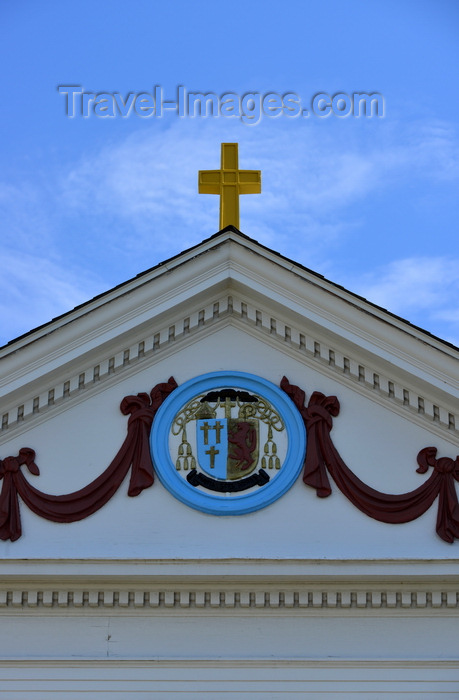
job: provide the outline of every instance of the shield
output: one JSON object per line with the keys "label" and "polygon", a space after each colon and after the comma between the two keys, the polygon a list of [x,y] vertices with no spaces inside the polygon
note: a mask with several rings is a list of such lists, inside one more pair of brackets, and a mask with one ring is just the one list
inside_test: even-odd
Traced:
{"label": "shield", "polygon": [[202,470],[214,479],[229,480],[241,479],[253,472],[257,466],[259,453],[259,427],[257,419],[216,418],[214,419],[200,419],[196,421],[198,461]]}

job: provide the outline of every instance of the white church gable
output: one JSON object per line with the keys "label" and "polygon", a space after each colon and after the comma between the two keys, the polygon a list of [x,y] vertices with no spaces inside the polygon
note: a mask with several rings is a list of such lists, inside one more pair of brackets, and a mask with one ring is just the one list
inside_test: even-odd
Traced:
{"label": "white church gable", "polygon": [[[126,670],[120,681],[128,684],[136,661],[157,657],[171,698],[182,687],[167,665],[187,670],[190,657],[202,660],[203,667],[188,687],[201,693],[203,679],[218,684],[224,664],[235,663],[232,679],[241,678],[241,661],[254,659],[246,672],[263,698],[263,679],[270,679],[269,658],[284,659],[274,697],[281,697],[286,681],[298,683],[298,697],[308,697],[312,658],[317,658],[317,689],[339,698],[326,658],[361,659],[350,692],[363,692],[366,672],[386,692],[389,681],[382,671],[360,670],[377,657],[399,669],[399,679],[412,682],[414,675],[430,693],[434,675],[452,683],[450,656],[457,641],[457,546],[439,535],[437,517],[444,472],[459,473],[458,350],[228,228],[193,248],[3,348],[0,361],[3,427],[0,436],[0,460],[18,456],[23,447],[35,451],[30,474],[25,461],[20,468],[27,482],[46,495],[70,494],[89,485],[114,461],[127,435],[129,417],[119,410],[123,398],[146,393],[173,377],[179,389],[199,376],[226,373],[254,377],[273,385],[300,416],[282,380],[306,392],[305,411],[314,391],[338,400],[339,408],[328,434],[336,453],[352,474],[377,493],[398,495],[412,492],[437,475],[437,494],[419,517],[397,524],[372,518],[351,500],[328,473],[331,494],[318,499],[315,488],[302,482],[304,454],[292,455],[296,476],[272,502],[237,515],[215,514],[183,502],[155,472],[155,483],[128,497],[130,472],[102,508],[76,522],[57,522],[38,515],[19,497],[21,536],[0,542],[0,608],[16,631],[4,641],[0,656],[15,660],[18,678],[35,677],[26,660],[35,654],[59,666],[62,679],[72,677],[70,657],[103,670],[102,657],[124,659]],[[426,659],[436,667],[431,675],[418,676],[409,670]],[[430,643],[419,641],[418,630],[428,610]],[[111,618],[118,645],[107,643],[106,622]],[[191,654],[187,626],[193,621],[197,644]],[[63,613],[78,623],[70,640]],[[311,422],[306,429],[307,451],[315,437]],[[425,448],[437,448],[427,454],[425,468],[416,459]],[[150,630],[161,620],[162,645]],[[224,640],[213,635],[223,623],[229,632]],[[228,682],[229,697],[245,697]],[[264,486],[248,487],[246,502]],[[61,698],[72,688],[62,681]],[[268,428],[256,427],[265,442]],[[88,634],[95,620],[101,631]],[[148,693],[159,686],[145,681]],[[256,619],[261,627],[255,632],[250,622]],[[22,619],[13,617],[19,604]]]}

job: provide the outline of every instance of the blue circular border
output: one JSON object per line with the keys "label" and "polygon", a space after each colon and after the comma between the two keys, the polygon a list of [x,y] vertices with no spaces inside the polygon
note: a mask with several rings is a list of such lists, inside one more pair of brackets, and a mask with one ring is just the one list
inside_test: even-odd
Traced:
{"label": "blue circular border", "polygon": [[[248,373],[233,371],[220,371],[198,376],[186,382],[171,393],[158,410],[153,423],[150,439],[151,452],[156,472],[162,484],[172,495],[185,504],[200,511],[216,515],[240,515],[255,511],[265,507],[281,497],[293,484],[299,475],[304,459],[306,448],[306,432],[302,418],[290,398],[279,388],[267,380]],[[186,403],[199,394],[223,387],[232,387],[254,392],[267,399],[279,412],[285,422],[288,438],[287,454],[281,469],[277,477],[255,492],[243,493],[229,497],[198,490],[179,475],[171,458],[169,448],[169,435],[172,423],[177,413]]]}

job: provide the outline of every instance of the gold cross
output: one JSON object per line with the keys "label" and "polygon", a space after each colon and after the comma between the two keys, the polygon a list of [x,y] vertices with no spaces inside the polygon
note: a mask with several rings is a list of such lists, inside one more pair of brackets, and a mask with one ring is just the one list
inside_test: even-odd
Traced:
{"label": "gold cross", "polygon": [[216,450],[214,446],[211,446],[209,450],[204,452],[206,453],[205,454],[210,456],[210,467],[212,470],[215,466],[215,456],[219,454],[219,450]]}
{"label": "gold cross", "polygon": [[230,420],[231,416],[231,411],[232,407],[236,407],[237,406],[237,402],[231,402],[230,398],[226,397],[224,405],[225,409],[225,418]]}
{"label": "gold cross", "polygon": [[213,426],[216,432],[216,444],[219,444],[220,442],[220,435],[221,431],[224,426],[218,421],[217,421],[215,425],[216,426]]}
{"label": "gold cross", "polygon": [[210,427],[207,421],[202,425],[200,426],[200,430],[203,431],[204,431],[204,445],[208,445],[208,438],[209,428],[210,430],[211,426]]}
{"label": "gold cross", "polygon": [[213,170],[199,171],[198,182],[199,193],[206,194],[220,194],[220,231],[230,224],[239,229],[239,195],[246,194],[255,194],[261,192],[261,171],[253,170],[238,170],[238,143],[221,143],[221,163],[220,170]]}

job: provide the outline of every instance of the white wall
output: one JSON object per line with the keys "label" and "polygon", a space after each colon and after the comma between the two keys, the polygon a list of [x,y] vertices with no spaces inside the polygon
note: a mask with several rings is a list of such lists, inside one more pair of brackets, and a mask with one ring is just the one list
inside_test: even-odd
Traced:
{"label": "white wall", "polygon": [[[83,521],[66,525],[42,520],[21,504],[23,535],[17,542],[0,542],[0,696],[1,700],[100,698],[219,698],[243,700],[302,698],[379,699],[391,695],[409,700],[458,697],[458,544],[447,545],[435,533],[436,505],[412,524],[392,525],[376,522],[358,511],[335,487],[329,499],[320,499],[299,479],[287,494],[264,510],[242,516],[218,517],[194,511],[173,498],[158,481],[136,499],[127,497],[127,480],[105,508]],[[416,454],[425,446],[436,445],[440,456],[456,456],[457,445],[360,390],[298,359],[297,354],[278,348],[232,325],[201,336],[199,342],[163,353],[119,379],[116,374],[49,415],[2,444],[0,456],[14,455],[24,445],[36,450],[41,476],[26,478],[44,492],[65,493],[81,488],[99,475],[116,454],[125,437],[127,420],[118,409],[123,396],[145,391],[174,375],[179,385],[194,376],[214,370],[238,370],[257,374],[277,384],[284,374],[310,394],[315,390],[338,395],[342,408],[331,435],[346,464],[368,484],[380,490],[399,493],[416,488],[429,476],[416,474]]]}
{"label": "white wall", "polygon": [[[434,559],[457,558],[457,546],[444,543],[435,533],[436,504],[418,520],[402,525],[391,525],[375,521],[360,512],[335,488],[328,499],[318,499],[314,491],[303,484],[300,478],[286,495],[265,509],[248,515],[219,517],[198,512],[180,503],[156,480],[155,485],[134,499],[127,496],[127,481],[104,508],[84,521],[71,524],[52,523],[38,517],[21,504],[23,535],[16,543],[0,542],[1,558],[93,557],[98,558],[215,558],[222,557],[367,559],[382,558],[409,558]],[[334,421],[332,439],[348,466],[368,484],[382,491],[399,493],[419,487],[428,476],[416,474],[416,455],[421,448],[431,445],[438,447],[439,456],[455,457],[456,446],[345,386],[233,327],[226,327],[117,383],[53,416],[2,446],[1,457],[16,453],[23,445],[35,449],[41,476],[26,475],[29,481],[45,492],[64,493],[81,488],[101,473],[115,455],[125,436],[127,420],[118,409],[124,395],[150,390],[157,382],[167,380],[172,373],[179,384],[201,373],[229,368],[259,374],[277,385],[283,375],[306,390],[308,396],[315,390],[337,395],[341,404],[341,413]]]}

